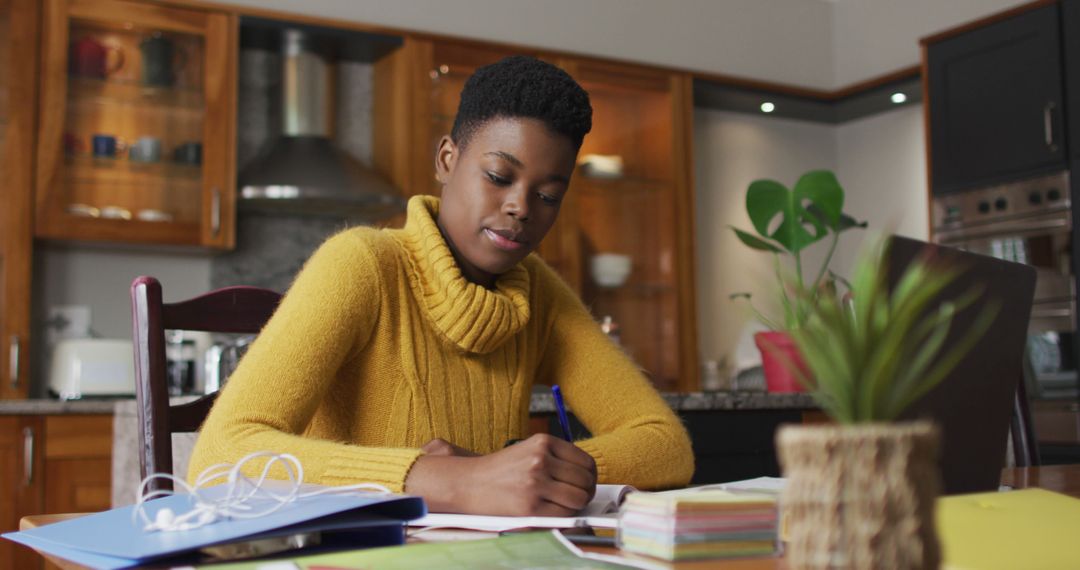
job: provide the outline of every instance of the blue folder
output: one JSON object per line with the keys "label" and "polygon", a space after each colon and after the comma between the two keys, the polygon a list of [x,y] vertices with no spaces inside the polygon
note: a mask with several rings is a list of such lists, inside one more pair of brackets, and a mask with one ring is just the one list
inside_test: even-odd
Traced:
{"label": "blue folder", "polygon": [[[354,548],[364,546],[382,546],[401,543],[405,522],[426,515],[426,507],[420,497],[366,494],[328,494],[300,499],[271,514],[254,519],[236,519],[222,520],[194,530],[163,532],[145,532],[141,519],[132,520],[133,506],[123,507],[25,531],[4,534],[3,537],[49,554],[96,568],[125,568],[164,558],[182,556],[207,546],[291,534],[313,532],[331,532],[352,533],[372,542],[349,545]],[[173,495],[146,503],[145,510],[152,521],[159,510],[168,507],[178,514],[188,511],[194,503],[189,495]],[[225,486],[203,490],[211,495]],[[261,508],[258,502],[252,502],[254,507]]]}

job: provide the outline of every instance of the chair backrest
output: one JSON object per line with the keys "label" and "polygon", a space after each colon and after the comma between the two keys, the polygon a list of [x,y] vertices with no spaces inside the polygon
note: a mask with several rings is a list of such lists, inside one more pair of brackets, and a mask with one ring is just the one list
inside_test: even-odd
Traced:
{"label": "chair backrest", "polygon": [[[222,288],[192,299],[175,303],[164,303],[161,284],[153,277],[139,276],[131,284],[136,387],[139,428],[139,449],[141,477],[156,473],[172,473],[172,433],[197,431],[209,412],[217,392],[188,403],[170,407],[166,362],[166,329],[226,333],[258,333],[274,312],[281,298],[279,293],[266,289],[242,286]],[[171,481],[158,478],[152,483],[149,490],[172,489]]]}
{"label": "chair backrest", "polygon": [[[981,298],[972,305],[958,312],[942,348],[943,353],[960,340],[987,302],[999,302],[999,312],[989,328],[940,384],[915,403],[904,413],[905,417],[929,417],[936,421],[942,430],[940,459],[945,494],[997,490],[1005,461],[1007,441],[1014,414],[1027,412],[1018,407],[1027,400],[1023,390],[1023,361],[1036,277],[1034,267],[902,237],[893,237],[889,249],[890,288],[895,286],[903,270],[914,259],[929,249],[935,258],[961,270],[959,276],[937,296],[939,302],[956,299],[979,286],[983,291]],[[1024,445],[1035,440],[1028,431],[1013,442]]]}

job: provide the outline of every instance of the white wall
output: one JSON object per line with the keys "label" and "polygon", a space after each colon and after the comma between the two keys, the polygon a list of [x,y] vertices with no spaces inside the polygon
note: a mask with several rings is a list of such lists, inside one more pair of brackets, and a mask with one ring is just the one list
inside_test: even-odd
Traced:
{"label": "white wall", "polygon": [[833,67],[835,74],[831,83],[835,87],[845,86],[919,63],[920,55],[918,40],[923,37],[1003,10],[1028,0],[837,0],[834,4],[833,37]]}
{"label": "white wall", "polygon": [[919,63],[919,38],[1021,4],[1028,0],[681,0],[675,3],[652,0],[547,0],[540,2],[521,0],[396,0],[223,0],[228,3],[460,36],[513,43],[831,90]]}
{"label": "white wall", "polygon": [[771,315],[778,315],[772,255],[751,250],[740,242],[729,226],[753,231],[745,210],[745,192],[751,181],[761,178],[772,178],[790,188],[804,171],[815,169],[836,169],[836,128],[829,125],[698,109],[694,119],[694,134],[696,195],[698,319],[700,359],[717,360],[726,355],[730,361],[742,330],[753,318],[745,303],[729,300],[729,294],[746,291],[752,293],[755,306]]}
{"label": "white wall", "polygon": [[[870,233],[888,232],[924,240],[929,236],[927,182],[922,105],[909,105],[896,110],[840,125],[837,129],[837,175],[846,192],[845,210],[860,220],[870,221]],[[840,275],[850,275],[849,269],[860,251],[864,238],[853,234],[842,234],[833,266]]]}
{"label": "white wall", "polygon": [[[883,231],[923,239],[928,236],[926,174],[921,107],[915,105],[837,126],[705,110],[695,112],[695,150],[699,347],[701,360],[732,359],[744,328],[757,325],[744,303],[729,300],[730,293],[751,291],[757,308],[773,318],[779,314],[771,255],[749,249],[736,239],[729,225],[752,231],[744,203],[746,189],[752,180],[769,177],[791,188],[801,174],[814,168],[834,169],[846,193],[845,212],[870,223],[870,231],[852,230],[842,235],[830,267],[840,275],[849,276],[851,266],[869,238]],[[809,247],[803,255],[804,275],[809,279],[828,251],[826,241]],[[744,358],[738,365],[752,364]]]}
{"label": "white wall", "polygon": [[780,81],[809,87],[828,88],[833,85],[832,4],[816,0],[680,0],[673,2],[650,0],[304,0],[222,0],[229,3],[457,36],[511,43],[710,72]]}
{"label": "white wall", "polygon": [[210,284],[210,257],[206,254],[163,253],[159,251],[117,251],[99,248],[40,245],[35,248],[35,305],[45,310],[52,305],[86,305],[91,307],[91,325],[95,332],[109,338],[131,338],[132,324],[129,291],[132,280],[139,275],[156,276],[164,285],[163,293],[166,302],[182,300],[207,292]]}

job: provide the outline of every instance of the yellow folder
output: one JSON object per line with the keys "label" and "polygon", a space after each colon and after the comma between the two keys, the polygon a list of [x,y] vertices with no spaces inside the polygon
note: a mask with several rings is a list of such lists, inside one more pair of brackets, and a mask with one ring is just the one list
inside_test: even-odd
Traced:
{"label": "yellow folder", "polygon": [[1040,489],[962,495],[940,498],[937,503],[936,520],[943,550],[944,568],[950,570],[1080,569],[1080,499]]}

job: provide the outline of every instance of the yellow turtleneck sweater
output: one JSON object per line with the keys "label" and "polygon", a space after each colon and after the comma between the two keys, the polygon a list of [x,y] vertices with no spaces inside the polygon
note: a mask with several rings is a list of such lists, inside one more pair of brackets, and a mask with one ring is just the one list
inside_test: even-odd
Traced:
{"label": "yellow turtleneck sweater", "polygon": [[421,446],[435,437],[484,455],[501,449],[507,440],[525,437],[532,384],[560,384],[570,409],[594,436],[575,443],[595,459],[600,482],[632,484],[640,488],[674,487],[688,484],[693,471],[693,456],[686,430],[634,364],[604,335],[572,291],[534,254],[498,278],[493,291],[464,280],[436,224],[439,199],[419,196],[409,201],[407,225],[401,230],[349,229],[331,238],[311,257],[227,384],[203,426],[190,463],[189,479],[215,463],[234,462],[251,451],[290,452],[302,461],[306,481],[331,485],[376,482],[400,493]]}

